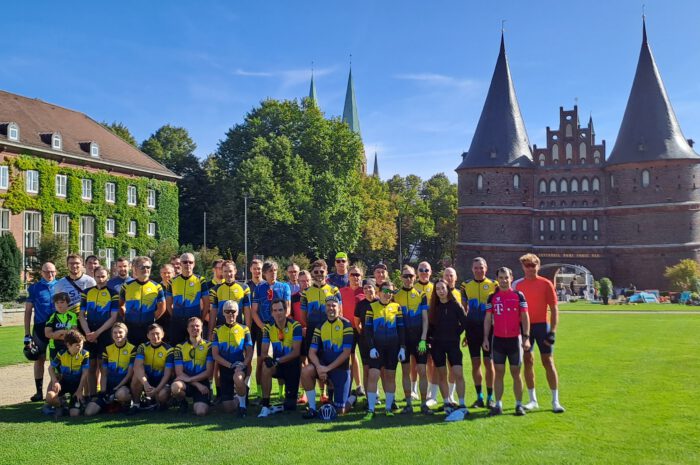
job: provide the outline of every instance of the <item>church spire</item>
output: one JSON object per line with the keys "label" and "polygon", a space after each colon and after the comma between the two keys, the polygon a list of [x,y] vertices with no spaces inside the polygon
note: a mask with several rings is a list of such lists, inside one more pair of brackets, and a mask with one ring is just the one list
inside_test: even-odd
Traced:
{"label": "church spire", "polygon": [[314,104],[314,105],[318,106],[318,102],[315,83],[314,79],[313,68],[313,64],[312,66],[312,70],[310,86],[309,94],[309,98]]}
{"label": "church spire", "polygon": [[664,86],[647,40],[646,24],[643,18],[643,31],[642,44],[634,79],[617,139],[608,159],[607,164],[629,163],[668,159],[700,159],[688,143],[682,133]]}
{"label": "church spire", "polygon": [[375,152],[374,163],[373,171],[372,176],[379,178],[378,158],[377,152]]}
{"label": "church spire", "polygon": [[351,130],[359,135],[360,133],[360,127],[357,106],[352,75],[352,70],[350,67],[343,114],[342,121],[348,124]]}
{"label": "church spire", "polygon": [[505,50],[504,35],[502,31],[499,53],[486,100],[469,149],[467,153],[463,154],[464,158],[458,169],[481,167],[510,166],[529,166],[532,162],[532,156],[529,141],[516,96]]}

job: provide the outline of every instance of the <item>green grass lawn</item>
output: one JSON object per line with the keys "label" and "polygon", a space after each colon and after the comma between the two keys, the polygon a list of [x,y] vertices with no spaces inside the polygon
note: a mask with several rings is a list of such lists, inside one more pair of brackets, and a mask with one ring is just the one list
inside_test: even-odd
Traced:
{"label": "green grass lawn", "polygon": [[613,301],[610,305],[604,305],[596,303],[590,303],[583,301],[568,303],[559,303],[560,310],[591,311],[617,311],[621,312],[630,311],[638,312],[643,311],[652,311],[656,312],[663,311],[700,312],[700,307],[668,303],[651,303],[629,304],[619,305]]}
{"label": "green grass lawn", "polygon": [[[700,463],[698,443],[700,359],[697,355],[697,335],[700,331],[700,315],[567,315],[562,320],[555,349],[561,381],[561,401],[568,411],[560,416],[549,412],[550,396],[541,367],[537,369],[540,410],[521,418],[513,416],[513,395],[508,381],[504,399],[507,415],[488,419],[484,410],[474,411],[468,421],[444,424],[442,415],[385,418],[380,412],[373,422],[363,422],[361,411],[329,423],[303,421],[300,414],[286,414],[258,420],[253,409],[245,421],[218,412],[202,419],[170,412],[134,416],[108,415],[93,419],[63,419],[57,423],[40,414],[37,405],[24,404],[0,409],[0,456],[14,464],[33,464],[51,461],[75,464],[112,463],[126,459],[133,463],[165,464],[206,463],[314,463],[335,464],[368,463],[407,464],[482,463],[568,464],[585,463]],[[475,396],[468,379],[468,400]]]}
{"label": "green grass lawn", "polygon": [[22,342],[24,337],[24,330],[23,326],[4,326],[0,328],[0,367],[13,364],[22,363],[27,361],[22,352],[23,346]]}

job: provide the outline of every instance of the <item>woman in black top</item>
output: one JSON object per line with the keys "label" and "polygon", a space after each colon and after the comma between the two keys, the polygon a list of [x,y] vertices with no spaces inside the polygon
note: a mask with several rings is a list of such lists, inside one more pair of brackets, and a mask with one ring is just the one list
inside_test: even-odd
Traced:
{"label": "woman in black top", "polygon": [[[445,280],[441,280],[436,283],[431,298],[429,309],[429,339],[431,343],[431,355],[438,373],[440,390],[445,403],[445,410],[448,414],[456,408],[464,410],[465,414],[468,413],[465,404],[465,384],[462,366],[462,353],[460,345],[460,335],[466,331],[467,317],[462,305],[456,301]],[[455,406],[449,403],[448,375],[446,366],[447,361],[450,365],[450,371],[456,383],[456,390],[459,400],[459,406]]]}

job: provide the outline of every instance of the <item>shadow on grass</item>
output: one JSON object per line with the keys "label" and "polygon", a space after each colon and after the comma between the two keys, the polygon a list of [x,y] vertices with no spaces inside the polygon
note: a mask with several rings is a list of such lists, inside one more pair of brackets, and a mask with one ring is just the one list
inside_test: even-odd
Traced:
{"label": "shadow on grass", "polygon": [[[107,429],[133,428],[138,426],[159,425],[166,429],[200,428],[211,431],[224,431],[241,428],[263,428],[286,427],[298,425],[316,426],[316,432],[325,433],[358,429],[385,429],[412,426],[439,425],[450,425],[445,421],[445,414],[436,412],[430,416],[417,413],[410,415],[397,414],[393,417],[386,417],[383,409],[377,409],[377,413],[373,420],[364,421],[365,411],[359,408],[330,422],[302,419],[303,410],[299,409],[295,412],[285,412],[263,419],[257,419],[258,407],[249,408],[247,418],[240,418],[234,414],[227,414],[215,406],[206,417],[197,417],[191,412],[182,415],[174,408],[164,412],[145,412],[130,416],[121,413],[111,414],[101,414],[94,417],[73,417],[65,416],[55,420],[53,416],[41,414],[41,404],[24,403],[0,408],[0,424],[16,423],[27,424],[61,424],[69,427],[85,425],[92,425]],[[472,410],[462,423],[478,421],[494,421],[498,419],[488,417],[488,410]],[[504,411],[504,416],[512,415],[511,409]],[[544,413],[543,409],[527,414]]]}

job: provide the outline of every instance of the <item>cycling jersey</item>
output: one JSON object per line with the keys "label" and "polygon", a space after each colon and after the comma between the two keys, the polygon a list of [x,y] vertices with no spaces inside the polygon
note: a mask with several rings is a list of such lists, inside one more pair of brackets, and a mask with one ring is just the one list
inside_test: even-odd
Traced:
{"label": "cycling jersey", "polygon": [[285,356],[293,351],[293,343],[297,341],[302,341],[302,327],[298,322],[288,319],[283,329],[278,328],[276,324],[266,324],[263,329],[262,340],[262,344],[268,343],[272,345],[274,358],[279,358]]}
{"label": "cycling jersey", "polygon": [[86,290],[82,297],[81,305],[81,309],[85,314],[89,327],[92,331],[100,328],[112,315],[118,311],[119,307],[119,296],[107,287],[100,289],[93,287]]}
{"label": "cycling jersey", "polygon": [[43,279],[29,286],[27,301],[33,304],[34,313],[33,316],[34,324],[44,324],[55,310],[53,302],[53,297],[57,280],[53,280],[49,282]]}
{"label": "cycling jersey", "polygon": [[60,379],[61,382],[65,382],[73,384],[78,384],[83,373],[89,369],[89,352],[83,349],[75,355],[71,355],[67,349],[65,349],[60,351],[51,362],[51,366]]}
{"label": "cycling jersey", "polygon": [[108,386],[115,386],[119,384],[127,374],[130,367],[133,367],[135,352],[135,347],[127,341],[122,347],[118,347],[115,343],[106,347],[102,357],[102,366],[107,369],[107,374]]}
{"label": "cycling jersey", "polygon": [[486,309],[488,314],[493,314],[493,333],[495,337],[502,338],[511,338],[518,337],[521,333],[521,313],[528,313],[528,305],[522,292],[518,291],[508,290],[504,291],[499,288],[488,298]]}
{"label": "cycling jersey", "polygon": [[54,288],[54,294],[65,293],[69,295],[69,310],[73,312],[78,313],[80,306],[82,294],[84,290],[96,285],[95,280],[84,272],[80,277],[74,280],[68,276],[58,280]]}
{"label": "cycling jersey", "polygon": [[399,304],[402,312],[404,326],[406,327],[407,337],[414,339],[419,338],[422,332],[423,318],[423,312],[428,312],[428,306],[426,298],[424,294],[415,288],[407,289],[403,288],[394,295],[394,301]]}
{"label": "cycling jersey", "polygon": [[218,349],[219,355],[231,363],[243,362],[245,357],[245,349],[248,347],[253,347],[253,345],[249,329],[245,326],[236,323],[231,326],[225,324],[220,326],[215,329],[211,346]]}
{"label": "cycling jersey", "polygon": [[486,303],[488,298],[498,287],[496,282],[488,278],[486,278],[480,281],[472,280],[462,283],[460,287],[462,294],[462,302],[467,311],[467,316],[470,321],[483,322],[486,314]]}
{"label": "cycling jersey", "polygon": [[326,307],[325,303],[328,296],[334,295],[342,302],[342,297],[337,287],[327,284],[320,287],[315,283],[302,293],[301,302],[301,311],[306,314],[307,328],[314,329],[322,324],[326,319]]}
{"label": "cycling jersey", "polygon": [[331,285],[336,287],[339,289],[349,286],[349,273],[344,274],[332,273],[327,276],[326,282]]}
{"label": "cycling jersey", "polygon": [[[78,316],[73,312],[68,311],[64,313],[54,312],[49,318],[46,324],[46,328],[51,328],[54,332],[62,330],[69,330],[78,327]],[[49,344],[49,348],[59,350],[65,349],[66,346],[62,340],[57,340],[52,338]]]}
{"label": "cycling jersey", "polygon": [[366,312],[364,330],[370,347],[374,347],[379,344],[387,345],[390,344],[398,344],[402,346],[405,344],[405,330],[402,311],[399,305],[395,302],[391,302],[385,305],[379,301],[374,301]]}
{"label": "cycling jersey", "polygon": [[172,281],[167,296],[172,298],[172,316],[176,318],[185,319],[192,317],[201,317],[202,314],[200,301],[204,298],[209,296],[208,285],[205,279],[197,275],[193,274],[187,278],[181,275],[176,276]]}
{"label": "cycling jersey", "polygon": [[166,343],[162,343],[157,346],[153,346],[150,342],[146,342],[139,345],[137,349],[135,359],[143,361],[144,370],[148,378],[160,381],[164,374],[165,368],[174,368],[173,352],[170,346]]}
{"label": "cycling jersey", "polygon": [[535,279],[519,279],[513,283],[512,288],[523,293],[528,304],[528,310],[531,324],[540,323],[549,323],[549,315],[548,308],[550,310],[557,305],[557,301],[556,292],[551,281],[538,275]]}
{"label": "cycling jersey", "polygon": [[276,281],[271,284],[266,281],[261,281],[255,289],[253,302],[258,304],[258,316],[264,324],[272,323],[274,322],[271,311],[272,303],[273,299],[280,299],[286,302],[291,302],[291,290],[288,284],[280,281]]}
{"label": "cycling jersey", "polygon": [[195,376],[205,371],[208,363],[213,362],[213,358],[211,354],[211,345],[208,341],[202,339],[194,347],[189,340],[176,346],[173,351],[173,358],[175,367],[179,366],[183,367],[184,373],[188,376]]}
{"label": "cycling jersey", "polygon": [[122,286],[120,293],[120,301],[124,302],[125,308],[125,314],[124,318],[127,325],[131,324],[142,325],[150,324],[154,322],[158,304],[165,301],[162,285],[150,280],[144,283],[137,280],[134,280]]}
{"label": "cycling jersey", "polygon": [[242,314],[244,308],[251,306],[251,295],[250,288],[245,284],[240,284],[236,282],[230,283],[223,282],[210,290],[210,304],[216,308],[217,308],[217,318],[223,318],[223,307],[226,301],[231,300],[235,301],[239,307],[239,314]]}
{"label": "cycling jersey", "polygon": [[421,283],[420,281],[416,281],[414,285],[414,287],[418,290],[422,292],[426,295],[426,299],[429,303],[431,298],[434,287],[434,283],[433,283],[429,281],[426,283]]}
{"label": "cycling jersey", "polygon": [[[343,352],[346,349],[351,350],[353,342],[353,331],[352,326],[348,320],[339,316],[333,321],[327,320],[319,327],[314,330],[313,338],[309,349],[316,349],[320,362],[324,365],[328,365],[336,360]],[[348,369],[349,364],[349,358],[336,368]]]}

